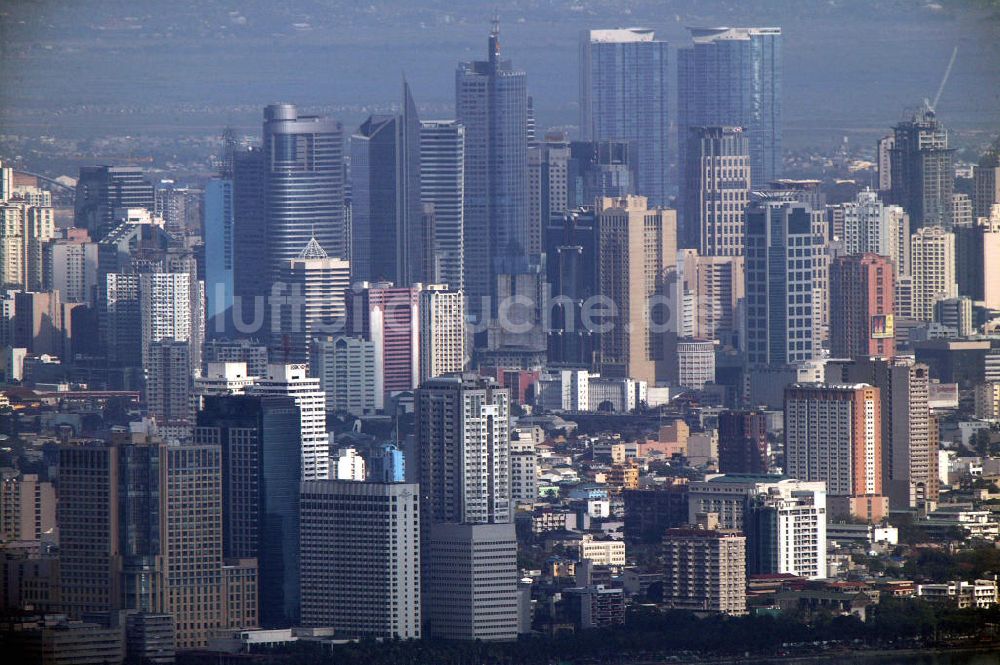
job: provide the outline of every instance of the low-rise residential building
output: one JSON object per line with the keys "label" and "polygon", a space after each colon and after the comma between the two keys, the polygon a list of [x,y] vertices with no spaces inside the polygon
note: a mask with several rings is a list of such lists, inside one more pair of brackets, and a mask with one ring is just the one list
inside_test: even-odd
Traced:
{"label": "low-rise residential building", "polygon": [[958,609],[971,608],[988,608],[998,603],[998,589],[996,580],[988,580],[980,579],[972,582],[960,581],[954,581],[938,584],[923,584],[917,586],[917,596],[936,602],[946,602],[956,605]]}

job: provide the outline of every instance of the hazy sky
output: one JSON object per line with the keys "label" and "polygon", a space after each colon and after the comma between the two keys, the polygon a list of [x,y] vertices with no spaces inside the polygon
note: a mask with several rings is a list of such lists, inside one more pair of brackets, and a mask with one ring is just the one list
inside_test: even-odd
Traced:
{"label": "hazy sky", "polygon": [[228,121],[251,133],[258,125],[261,106],[276,99],[334,112],[351,129],[371,108],[396,101],[404,71],[425,117],[451,115],[455,63],[483,56],[492,8],[501,7],[503,49],[517,66],[527,71],[541,127],[577,123],[577,38],[582,28],[648,26],[676,46],[686,45],[688,25],[776,25],[784,28],[786,133],[789,145],[817,143],[842,134],[879,134],[925,97],[933,97],[953,47],[959,46],[958,60],[938,110],[945,123],[974,142],[969,129],[995,133],[1000,127],[1000,19],[978,10],[990,2],[885,0],[775,0],[706,2],[695,0],[519,0],[501,3],[472,0],[369,1],[311,0],[224,2],[209,0],[108,0],[40,1],[8,0],[0,5],[0,128],[6,133],[70,136],[124,133],[208,133]]}

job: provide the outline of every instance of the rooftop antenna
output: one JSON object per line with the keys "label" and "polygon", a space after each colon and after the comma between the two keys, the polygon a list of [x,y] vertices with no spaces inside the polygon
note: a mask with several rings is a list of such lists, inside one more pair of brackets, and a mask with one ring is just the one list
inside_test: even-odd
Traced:
{"label": "rooftop antenna", "polygon": [[489,55],[490,61],[495,62],[499,60],[500,52],[500,42],[499,38],[500,32],[500,19],[498,11],[494,11],[494,13],[491,24],[491,28],[489,40]]}
{"label": "rooftop antenna", "polygon": [[933,112],[937,106],[941,97],[957,56],[958,47],[955,45],[948,64],[940,84],[932,103],[925,99],[925,105]]}

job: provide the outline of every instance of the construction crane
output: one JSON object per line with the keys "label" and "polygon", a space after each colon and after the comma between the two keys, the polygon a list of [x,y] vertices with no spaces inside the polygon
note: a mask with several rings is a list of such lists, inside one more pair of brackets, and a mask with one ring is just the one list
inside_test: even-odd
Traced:
{"label": "construction crane", "polygon": [[952,53],[948,64],[942,79],[932,103],[925,98],[925,105],[930,111],[934,112],[939,102],[955,62],[958,50],[958,46],[955,46]]}

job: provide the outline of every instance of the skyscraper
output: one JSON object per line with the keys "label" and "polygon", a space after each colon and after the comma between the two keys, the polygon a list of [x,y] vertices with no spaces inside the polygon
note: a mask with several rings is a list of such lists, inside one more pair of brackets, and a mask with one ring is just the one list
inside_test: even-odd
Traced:
{"label": "skyscraper", "polygon": [[985,152],[978,163],[974,168],[974,182],[973,213],[975,217],[990,217],[992,206],[1000,202],[1000,139],[990,149]]}
{"label": "skyscraper", "polygon": [[422,384],[416,395],[416,435],[421,456],[421,476],[422,508],[428,521],[435,522],[496,523],[511,522],[509,457],[510,453],[509,412],[509,394],[492,380],[467,374],[429,379]]}
{"label": "skyscraper", "polygon": [[421,126],[408,85],[404,81],[402,114],[370,116],[351,138],[352,252],[352,282],[382,279],[404,284],[424,280],[424,232],[422,228],[420,156]]}
{"label": "skyscraper", "polygon": [[890,357],[895,356],[894,322],[894,280],[892,263],[887,257],[866,253],[867,254],[840,256],[832,263],[830,273],[830,318],[834,323],[830,328],[831,355],[836,358],[848,358],[873,356]]}
{"label": "skyscraper", "polygon": [[831,512],[835,516],[851,516],[874,522],[880,520],[887,515],[887,501],[883,494],[882,408],[879,389],[865,384],[795,384],[785,388],[785,467],[787,475],[801,480],[826,482]]}
{"label": "skyscraper", "polygon": [[727,411],[719,414],[719,472],[726,474],[742,474],[765,475],[769,467],[766,415],[762,412],[737,412]]}
{"label": "skyscraper", "polygon": [[470,303],[470,313],[480,316],[489,315],[489,310],[483,308],[482,298],[493,294],[498,260],[512,256],[521,256],[526,252],[528,229],[528,172],[527,167],[528,123],[526,77],[523,71],[515,70],[509,60],[501,60],[499,23],[495,21],[489,37],[488,60],[461,63],[456,72],[456,118],[465,128],[465,227],[464,242],[465,287]]}
{"label": "skyscraper", "polygon": [[771,182],[782,175],[783,87],[782,36],[780,28],[691,28],[693,45],[678,50],[678,155],[688,155],[687,143],[693,126],[740,126],[748,133],[752,182],[761,185]]}
{"label": "skyscraper", "polygon": [[222,465],[222,531],[224,556],[235,559],[256,558],[258,562],[258,581],[261,625],[268,628],[298,625],[299,600],[298,555],[299,522],[298,503],[300,472],[300,413],[292,397],[206,396],[204,408],[198,413],[195,442],[220,446]]}
{"label": "skyscraper", "polygon": [[432,244],[432,256],[426,258],[433,269],[428,280],[446,284],[453,289],[464,290],[465,213],[465,127],[456,121],[422,121],[420,130],[421,188],[421,201],[426,206],[432,206],[433,215]]}
{"label": "skyscraper", "polygon": [[746,277],[747,321],[746,327],[747,359],[751,366],[788,365],[812,359],[820,355],[820,325],[826,289],[825,220],[823,211],[814,211],[804,204],[778,200],[763,200],[753,203],[747,212],[746,257],[745,273]]}
{"label": "skyscraper", "polygon": [[355,637],[413,639],[421,637],[421,580],[419,487],[415,484],[349,481],[345,480],[313,480],[301,484],[301,570],[302,626],[332,626],[338,633]]}
{"label": "skyscraper", "polygon": [[[872,253],[891,258],[899,274],[908,274],[909,265],[908,258],[909,218],[901,206],[885,205],[877,192],[867,188],[858,193],[854,200],[840,204],[843,211],[843,238],[845,251],[849,254]],[[906,243],[900,242],[900,238],[906,238]]]}
{"label": "skyscraper", "polygon": [[350,330],[352,334],[359,334],[376,345],[376,392],[383,396],[393,393],[416,389],[420,379],[420,287],[397,287],[388,281],[371,284],[362,282],[354,286],[362,291],[354,294],[350,310]]}
{"label": "skyscraper", "polygon": [[278,364],[268,363],[266,377],[261,377],[248,391],[248,395],[292,397],[300,412],[301,480],[325,479],[329,477],[330,464],[329,459],[329,439],[326,428],[326,397],[319,384],[319,379],[307,375],[308,366],[300,364]]}
{"label": "skyscraper", "polygon": [[[261,335],[267,313],[263,298],[270,288],[271,276],[264,267],[268,260],[267,207],[264,151],[259,148],[249,147],[233,152],[233,209],[234,219],[233,250],[235,263],[233,275],[234,303],[239,299],[239,306],[234,308],[234,317],[241,321],[243,328],[250,327],[250,334]],[[255,303],[257,298],[261,299],[260,304]]]}
{"label": "skyscraper", "polygon": [[656,39],[653,30],[643,28],[584,30],[580,40],[580,128],[586,141],[626,141],[636,153],[636,187],[634,192],[647,197],[652,205],[666,205],[668,188],[668,45],[666,41]]}
{"label": "skyscraper", "polygon": [[206,183],[203,202],[205,257],[206,318],[210,321],[222,316],[233,306],[234,286],[235,254],[233,180],[215,178]]}
{"label": "skyscraper", "polygon": [[372,414],[383,407],[383,395],[379,388],[376,354],[381,353],[373,341],[362,338],[341,335],[314,338],[310,361],[310,373],[320,379],[320,385],[326,396],[326,407],[328,411],[346,412],[359,417]]}
{"label": "skyscraper", "polygon": [[954,186],[953,149],[948,148],[948,132],[936,117],[935,112],[926,106],[894,127],[894,143],[891,153],[892,202],[902,206],[910,216],[913,230],[926,226],[941,226],[948,230],[952,228],[952,198]]}
{"label": "skyscraper", "polygon": [[827,575],[827,523],[826,494],[824,490],[784,487],[779,486],[778,490],[749,497],[744,520],[744,531],[747,536],[748,575],[789,574],[810,579],[825,579]]}
{"label": "skyscraper", "polygon": [[663,539],[663,602],[669,608],[737,615],[746,614],[746,537],[733,530],[680,528],[666,530]]}
{"label": "skyscraper", "polygon": [[333,333],[343,328],[346,314],[346,296],[350,283],[350,263],[342,258],[330,258],[315,238],[311,238],[295,259],[287,260],[279,275],[279,280],[284,289],[284,299],[278,310],[277,329],[273,331],[270,357],[284,363],[309,363],[312,338]]}
{"label": "skyscraper", "polygon": [[676,212],[666,209],[648,209],[645,197],[631,196],[623,199],[603,199],[596,219],[598,292],[612,300],[616,306],[617,313],[612,322],[613,328],[602,334],[599,362],[602,374],[618,377],[629,377],[653,383],[667,372],[668,363],[674,359],[668,348],[668,333],[654,331],[655,316],[663,312],[653,311],[653,296],[665,296],[668,292],[668,271],[676,265]]}
{"label": "skyscraper", "polygon": [[934,305],[939,300],[956,297],[958,293],[955,259],[955,235],[939,226],[926,226],[918,229],[911,237],[911,258],[912,302],[910,316],[919,320],[928,322],[934,320]]}
{"label": "skyscraper", "polygon": [[878,388],[881,402],[882,420],[882,469],[883,483],[892,510],[904,510],[912,508],[930,509],[938,500],[939,489],[938,468],[938,436],[928,401],[930,376],[927,365],[917,363],[910,357],[898,356],[890,359],[876,358],[860,358],[844,365],[828,364],[826,378],[828,382],[863,382]]}
{"label": "skyscraper", "polygon": [[749,203],[751,186],[750,143],[742,127],[691,127],[687,139],[687,153],[680,158],[686,160],[681,191],[682,199],[680,245],[698,249],[700,254],[708,256],[741,256],[743,252],[745,217],[745,209]]}
{"label": "skyscraper", "polygon": [[76,189],[74,216],[74,226],[86,228],[95,241],[99,241],[113,228],[116,210],[130,208],[143,208],[151,212],[155,210],[155,194],[153,186],[138,167],[106,166],[81,167]]}
{"label": "skyscraper", "polygon": [[343,137],[340,123],[331,119],[299,114],[295,106],[290,104],[273,104],[264,109],[263,146],[267,256],[266,266],[258,267],[269,271],[269,282],[276,281],[289,260],[296,259],[312,237],[334,257],[349,258],[348,231],[345,226],[344,199]]}
{"label": "skyscraper", "polygon": [[465,368],[466,346],[464,295],[461,291],[447,289],[442,285],[426,285],[420,293],[419,313],[420,319],[420,377],[422,381],[449,373],[461,372]]}

